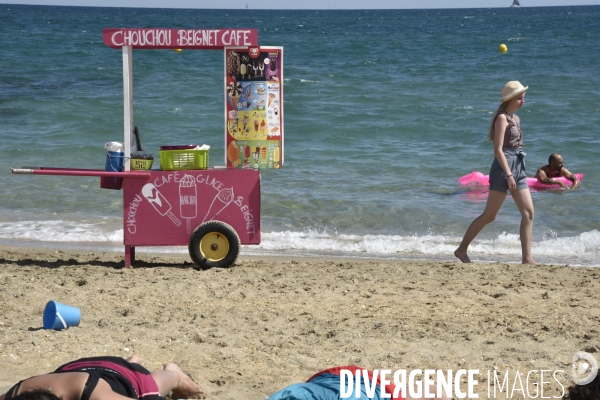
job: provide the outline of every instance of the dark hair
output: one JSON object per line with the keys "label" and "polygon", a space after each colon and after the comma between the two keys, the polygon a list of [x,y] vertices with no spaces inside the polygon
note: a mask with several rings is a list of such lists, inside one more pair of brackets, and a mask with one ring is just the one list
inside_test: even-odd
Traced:
{"label": "dark hair", "polygon": [[567,389],[567,393],[563,399],[564,400],[600,400],[600,373],[593,381],[586,385],[573,385]]}
{"label": "dark hair", "polygon": [[54,394],[48,390],[39,388],[35,388],[35,389],[23,392],[16,396],[12,397],[13,400],[62,400],[62,398]]}

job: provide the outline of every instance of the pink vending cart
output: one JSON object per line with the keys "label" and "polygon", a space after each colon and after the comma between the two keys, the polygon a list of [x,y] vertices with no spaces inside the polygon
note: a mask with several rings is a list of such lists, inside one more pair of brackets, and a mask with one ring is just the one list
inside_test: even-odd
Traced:
{"label": "pink vending cart", "polygon": [[258,34],[256,29],[218,29],[108,28],[103,31],[104,44],[122,50],[124,87],[124,131],[122,172],[99,170],[43,167],[12,169],[15,174],[59,175],[72,176],[96,176],[101,178],[101,188],[123,189],[123,221],[125,256],[125,267],[131,267],[135,260],[135,248],[141,246],[188,246],[191,258],[199,268],[226,267],[233,265],[239,253],[241,245],[260,244],[260,171],[255,169],[207,168],[207,151],[176,146],[175,151],[164,150],[169,162],[185,166],[181,168],[170,165],[159,170],[131,170],[131,151],[135,143],[133,113],[132,49],[169,49],[174,50],[223,49],[227,46],[257,46]]}

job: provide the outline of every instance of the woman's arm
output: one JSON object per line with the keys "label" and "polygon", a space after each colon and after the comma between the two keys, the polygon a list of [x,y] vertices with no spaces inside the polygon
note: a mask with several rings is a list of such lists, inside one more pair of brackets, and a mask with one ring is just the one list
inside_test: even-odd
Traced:
{"label": "woman's arm", "polygon": [[502,150],[503,145],[504,141],[504,136],[508,123],[505,114],[500,114],[496,119],[494,125],[494,156],[507,177],[507,181],[510,192],[516,189],[516,183],[509,166],[505,156]]}

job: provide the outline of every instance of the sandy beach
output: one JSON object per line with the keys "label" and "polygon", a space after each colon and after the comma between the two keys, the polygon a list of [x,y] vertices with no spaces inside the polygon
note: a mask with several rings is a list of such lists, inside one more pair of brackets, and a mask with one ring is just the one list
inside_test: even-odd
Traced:
{"label": "sandy beach", "polygon": [[[232,269],[195,271],[187,255],[138,255],[137,267],[123,270],[122,253],[52,250],[0,247],[0,392],[26,377],[47,372],[72,359],[97,355],[140,356],[148,369],[160,369],[165,362],[175,361],[215,399],[262,399],[291,383],[302,382],[316,372],[332,366],[354,364],[371,369],[478,369],[478,398],[488,398],[488,371],[508,372],[512,387],[518,370],[524,376],[531,370],[563,370],[555,376],[568,387],[573,353],[586,350],[600,359],[599,309],[600,269],[550,265],[530,266],[502,263],[464,265],[457,262],[350,260],[241,257]],[[81,308],[81,325],[62,331],[43,330],[41,313],[50,299]],[[546,372],[543,396],[560,396],[563,388]],[[532,373],[528,383],[540,382],[539,373]],[[530,398],[518,391],[508,398]]]}

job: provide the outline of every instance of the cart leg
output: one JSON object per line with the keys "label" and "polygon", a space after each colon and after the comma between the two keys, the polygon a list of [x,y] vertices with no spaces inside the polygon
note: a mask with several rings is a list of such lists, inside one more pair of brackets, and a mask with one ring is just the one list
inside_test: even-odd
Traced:
{"label": "cart leg", "polygon": [[135,260],[135,246],[126,245],[125,248],[125,268],[131,268],[132,265]]}

